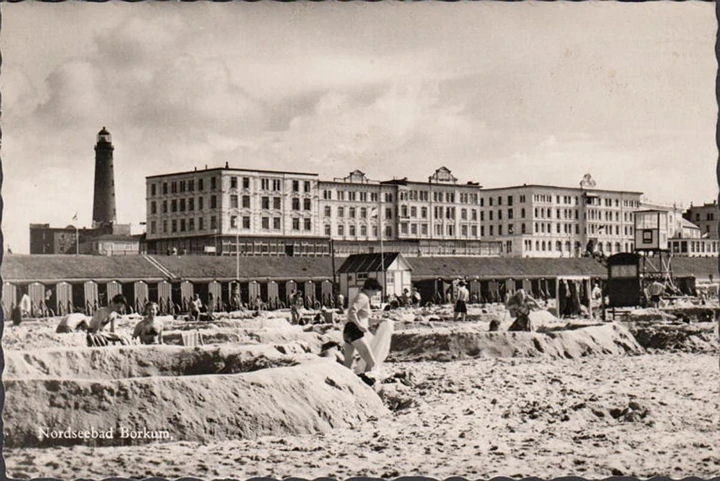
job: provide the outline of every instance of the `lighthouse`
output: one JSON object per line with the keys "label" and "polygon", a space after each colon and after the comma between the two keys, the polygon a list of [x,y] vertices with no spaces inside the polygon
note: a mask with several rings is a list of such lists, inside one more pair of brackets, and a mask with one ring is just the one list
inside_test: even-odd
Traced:
{"label": "lighthouse", "polygon": [[112,227],[116,222],[116,212],[115,191],[113,161],[113,147],[110,133],[103,127],[97,135],[97,142],[95,146],[95,170],[92,227],[95,228]]}

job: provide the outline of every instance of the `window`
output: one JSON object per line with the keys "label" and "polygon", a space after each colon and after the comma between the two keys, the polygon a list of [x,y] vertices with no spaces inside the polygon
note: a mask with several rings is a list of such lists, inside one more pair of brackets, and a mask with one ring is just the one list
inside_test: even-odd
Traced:
{"label": "window", "polygon": [[217,207],[217,197],[214,195],[213,194],[210,198],[210,208],[213,209]]}
{"label": "window", "polygon": [[311,191],[311,183],[308,181],[304,181],[304,193],[305,191],[307,193]]}
{"label": "window", "polygon": [[189,220],[188,218],[188,230],[190,231],[194,231],[195,229],[195,227],[194,218],[190,218]]}
{"label": "window", "polygon": [[245,229],[250,229],[251,224],[249,216],[243,216],[242,221],[242,228]]}
{"label": "window", "polygon": [[172,183],[171,181],[171,193],[177,193],[177,182],[173,181]]}
{"label": "window", "polygon": [[243,177],[242,179],[242,183],[243,189],[249,189],[250,187],[250,179],[247,177]]}
{"label": "window", "polygon": [[263,216],[261,219],[261,228],[264,230],[269,230],[269,225],[270,221],[269,217]]}
{"label": "window", "polygon": [[292,221],[292,230],[297,231],[301,230],[300,229],[300,219],[298,218],[293,218]]}
{"label": "window", "polygon": [[180,199],[179,204],[179,208],[180,212],[184,212],[185,210],[186,204],[186,200],[184,199]]}
{"label": "window", "polygon": [[151,203],[151,214],[156,214],[156,203],[157,202],[153,201]]}
{"label": "window", "polygon": [[264,178],[262,178],[261,181],[261,190],[269,190],[270,186],[270,179]]}
{"label": "window", "polygon": [[324,209],[324,213],[325,217],[331,217],[331,207],[329,206],[325,206]]}
{"label": "window", "polygon": [[238,218],[238,217],[233,215],[233,216],[230,217],[230,227],[233,228],[237,228],[238,222],[237,224]]}
{"label": "window", "polygon": [[204,230],[204,218],[200,217],[198,219],[198,230]]}
{"label": "window", "polygon": [[356,208],[354,207],[350,207],[349,210],[349,217],[351,218],[355,218],[356,216]]}
{"label": "window", "polygon": [[266,196],[262,196],[264,197],[261,197],[261,208],[264,210],[266,210],[270,208],[270,198]]}
{"label": "window", "polygon": [[344,207],[340,206],[337,209],[338,213],[338,217],[344,217]]}
{"label": "window", "polygon": [[299,192],[299,181],[295,180],[293,180],[292,183],[292,191],[295,192]]}
{"label": "window", "polygon": [[189,181],[188,179],[188,191],[190,192],[194,192],[194,179],[190,179]]}
{"label": "window", "polygon": [[172,199],[171,202],[171,212],[176,212],[177,210],[177,201],[176,199]]}
{"label": "window", "polygon": [[360,217],[364,219],[367,217],[367,208],[363,207],[360,210]]}
{"label": "window", "polygon": [[421,207],[421,218],[426,219],[428,215],[428,211],[427,207]]}
{"label": "window", "polygon": [[236,176],[231,176],[230,179],[230,188],[235,189],[236,189],[238,184]]}
{"label": "window", "polygon": [[304,199],[303,202],[303,209],[306,211],[310,211],[311,209],[311,199]]}
{"label": "window", "polygon": [[513,209],[508,209],[508,219],[513,219]]}
{"label": "window", "polygon": [[310,218],[306,218],[305,220],[304,218],[304,230],[306,231],[310,231],[311,229],[311,220]]}
{"label": "window", "polygon": [[202,211],[204,207],[204,199],[203,197],[199,197],[198,200],[198,210]]}
{"label": "window", "polygon": [[156,194],[156,184],[151,184],[151,196],[155,196]]}
{"label": "window", "polygon": [[188,199],[188,210],[190,211],[194,211],[194,203],[195,199],[192,197]]}
{"label": "window", "polygon": [[151,221],[151,230],[150,228],[151,234],[155,234],[156,232],[156,221]]}
{"label": "window", "polygon": [[331,227],[328,223],[328,225],[325,225],[324,228],[325,236],[331,236]]}
{"label": "window", "polygon": [[298,198],[293,198],[292,201],[292,210],[297,211],[301,210],[300,209],[300,199]]}
{"label": "window", "polygon": [[390,208],[386,208],[385,214],[385,218],[388,219],[392,219],[392,209]]}
{"label": "window", "polygon": [[250,196],[247,195],[243,195],[242,198],[242,207],[245,208],[250,208]]}
{"label": "window", "polygon": [[205,179],[202,178],[198,179],[198,189],[199,191],[203,191],[204,189],[204,180]]}
{"label": "window", "polygon": [[367,236],[367,226],[363,224],[363,225],[360,226],[360,232],[363,237]]}
{"label": "window", "polygon": [[233,208],[238,208],[239,204],[238,203],[238,195],[234,195],[234,194],[230,196],[230,207]]}
{"label": "window", "polygon": [[214,230],[217,229],[217,217],[215,216],[211,216],[210,223],[210,229]]}
{"label": "window", "polygon": [[281,219],[280,217],[277,217],[273,218],[273,229],[276,230],[280,230],[281,228]]}
{"label": "window", "polygon": [[217,187],[217,178],[214,176],[210,178],[210,190],[215,190]]}
{"label": "window", "polygon": [[281,198],[279,197],[274,197],[273,200],[273,208],[276,210],[280,210],[281,208]]}
{"label": "window", "polygon": [[344,236],[344,227],[343,225],[338,225],[337,227],[339,237],[340,236]]}
{"label": "window", "polygon": [[273,179],[272,183],[273,187],[272,191],[279,192],[281,191],[281,180],[279,179]]}
{"label": "window", "polygon": [[183,180],[179,182],[179,191],[180,193],[184,193],[185,191],[185,186],[186,184],[184,180]]}
{"label": "window", "polygon": [[171,232],[174,233],[177,231],[177,220],[173,219],[171,222]]}

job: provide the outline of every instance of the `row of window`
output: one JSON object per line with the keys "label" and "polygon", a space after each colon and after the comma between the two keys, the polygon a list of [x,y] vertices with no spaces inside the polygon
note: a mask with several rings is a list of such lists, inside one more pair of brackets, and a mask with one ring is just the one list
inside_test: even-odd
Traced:
{"label": "row of window", "polygon": [[[150,184],[150,195],[154,196],[158,195],[158,188],[160,187],[163,195],[190,192],[194,192],[196,187],[196,179],[186,179],[188,180],[170,181],[171,182],[154,183]],[[205,178],[197,178],[197,191],[201,192],[204,191],[204,182]],[[217,177],[209,177],[210,185],[210,190],[216,190],[217,186]]]}
{"label": "row of window", "polygon": [[[200,192],[204,191],[205,182],[205,178],[200,178],[196,179],[191,179],[150,184],[150,196],[157,196],[159,188],[163,195],[191,192],[195,192],[195,187]],[[282,191],[282,179],[260,178],[260,186],[262,190],[280,192]],[[309,181],[292,180],[292,192],[301,193],[299,192],[312,193],[312,183]],[[230,176],[230,189],[238,189],[238,185],[242,185],[242,189],[250,189],[250,178],[246,177]],[[214,176],[209,178],[210,190],[216,190],[218,183],[218,177]]]}
{"label": "row of window", "polygon": [[675,253],[717,253],[718,249],[718,241],[671,241],[672,251]]}
{"label": "row of window", "polygon": [[[161,204],[161,212],[164,214],[170,212],[174,213],[179,212],[194,211],[196,205],[194,196],[189,198],[173,199],[169,201],[163,200]],[[261,208],[265,210],[273,209],[278,210],[282,210],[282,197],[275,197],[263,196],[261,199]],[[312,208],[312,200],[308,198],[302,199],[296,197],[292,199],[292,210],[298,211],[301,210],[310,211]],[[234,194],[230,196],[230,208],[236,209],[240,207],[240,196]],[[251,197],[248,195],[241,196],[242,204],[242,208],[250,208],[251,204]],[[217,195],[210,195],[210,208],[213,209],[217,208]],[[204,197],[197,197],[197,210],[202,211],[204,208]],[[151,215],[157,214],[157,205],[156,201],[150,201],[150,211]]]}
{"label": "row of window", "polygon": [[[181,219],[163,220],[160,225],[160,233],[195,232],[197,227],[197,231],[204,231],[205,227],[204,223],[205,219],[202,217],[197,217],[197,224],[195,218]],[[150,234],[156,234],[158,229],[158,223],[154,220],[150,222]],[[209,229],[213,230],[217,229],[217,217],[211,215]]]}
{"label": "row of window", "polygon": [[[358,235],[361,237],[368,237],[368,226],[364,225],[356,226],[351,224],[347,226],[347,236],[354,237]],[[336,226],[338,236],[346,236],[346,226],[342,224]],[[326,224],[324,228],[324,232],[326,236],[332,236],[332,225]],[[392,226],[385,226],[384,231],[386,237],[392,237],[393,233]],[[378,237],[378,226],[374,225],[371,230],[373,237]]]}
{"label": "row of window", "polygon": [[[563,252],[571,254],[573,253],[571,241],[562,241],[558,240],[554,241],[534,240],[534,250],[540,252]],[[627,243],[622,244],[617,241],[614,245],[614,251],[612,243],[607,242],[605,243],[598,243],[597,247],[599,251],[607,254],[623,252],[630,252],[635,248],[633,243]],[[525,251],[533,251],[533,240],[527,239],[524,242]],[[575,240],[574,247],[574,253],[578,253],[582,248],[581,243]]]}
{"label": "row of window", "polygon": [[[171,201],[163,200],[161,204],[161,212],[164,214],[170,212],[174,213],[177,212],[194,212],[196,205],[194,196],[189,198],[173,199]],[[204,197],[197,197],[197,210],[201,212],[204,208]],[[210,199],[210,208],[213,209],[217,208],[217,196],[211,194]],[[157,214],[157,205],[156,201],[150,201],[150,214],[153,215]]]}
{"label": "row of window", "polygon": [[[260,219],[260,229],[268,231],[266,230],[280,231],[282,228],[282,217],[276,217],[262,216]],[[247,230],[251,229],[251,220],[250,216],[233,216],[230,217],[230,227],[234,229],[241,228]],[[309,218],[292,218],[291,223],[291,229],[294,231],[300,231],[301,229],[305,231],[312,231],[312,220]],[[241,222],[241,227],[240,227],[239,222]]]}

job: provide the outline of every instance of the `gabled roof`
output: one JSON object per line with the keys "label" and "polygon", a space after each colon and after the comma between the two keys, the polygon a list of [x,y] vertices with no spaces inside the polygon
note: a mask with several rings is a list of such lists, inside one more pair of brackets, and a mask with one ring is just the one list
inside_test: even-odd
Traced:
{"label": "gabled roof", "polygon": [[394,252],[387,252],[383,254],[378,253],[364,254],[354,254],[349,256],[338,269],[338,273],[374,272],[385,272],[401,254]]}

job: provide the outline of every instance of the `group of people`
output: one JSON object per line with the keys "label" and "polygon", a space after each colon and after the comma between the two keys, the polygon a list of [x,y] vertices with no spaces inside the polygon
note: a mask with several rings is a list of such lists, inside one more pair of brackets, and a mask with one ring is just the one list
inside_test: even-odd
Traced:
{"label": "group of people", "polygon": [[107,306],[99,308],[90,318],[81,313],[73,313],[66,316],[62,319],[56,330],[57,333],[69,333],[79,331],[85,331],[88,345],[93,346],[113,344],[130,344],[132,340],[137,339],[140,344],[162,344],[163,323],[157,316],[159,312],[159,305],[154,302],[148,302],[145,307],[143,317],[135,326],[130,339],[119,335],[115,331],[115,323],[123,309],[127,306],[127,301],[121,293],[111,299]]}

